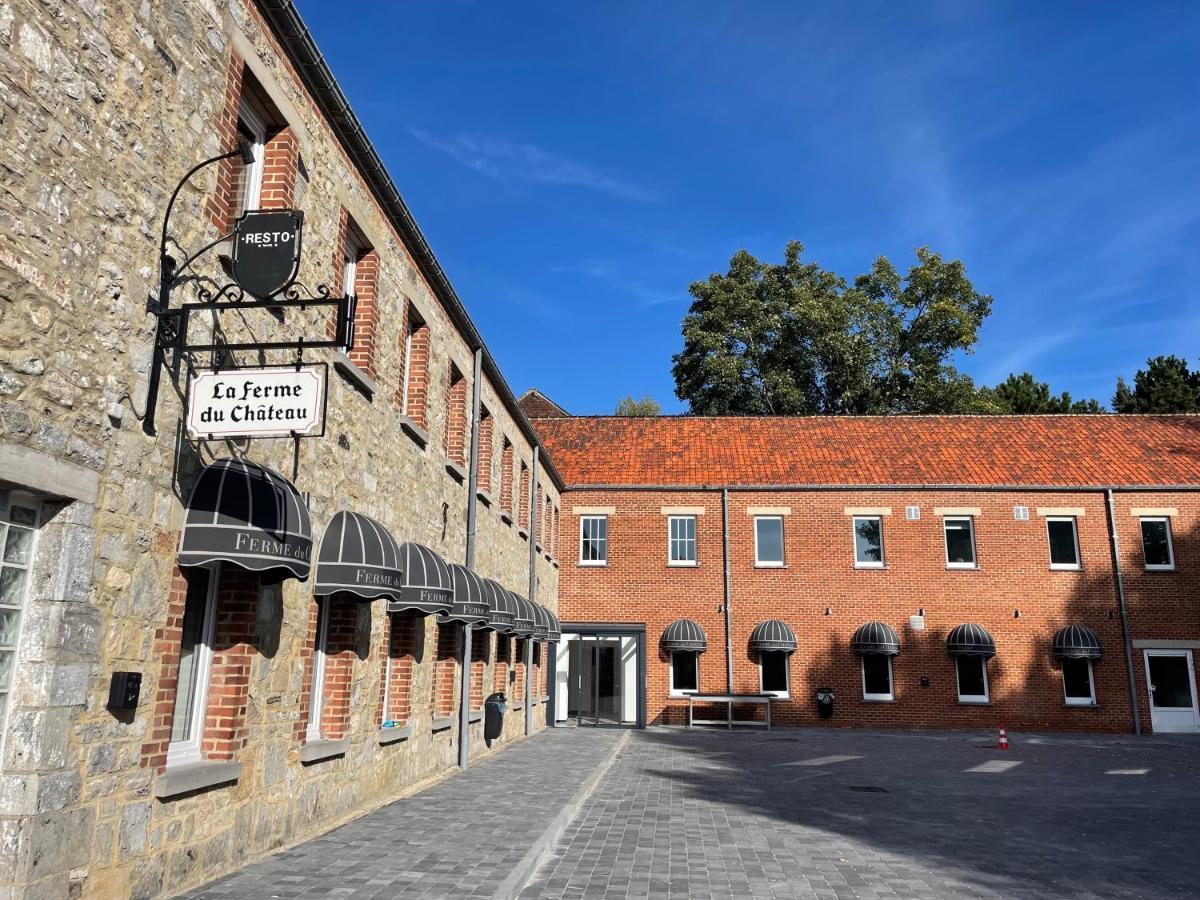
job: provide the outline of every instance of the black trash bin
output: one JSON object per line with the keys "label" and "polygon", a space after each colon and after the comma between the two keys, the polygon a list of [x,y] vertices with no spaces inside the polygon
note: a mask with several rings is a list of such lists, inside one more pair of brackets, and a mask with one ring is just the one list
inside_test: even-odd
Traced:
{"label": "black trash bin", "polygon": [[831,718],[833,714],[834,702],[834,693],[832,688],[825,687],[817,689],[816,694],[819,716],[824,719]]}
{"label": "black trash bin", "polygon": [[496,692],[487,697],[484,704],[484,737],[489,746],[495,740],[502,734],[504,717],[507,706],[507,702],[505,694],[501,692]]}

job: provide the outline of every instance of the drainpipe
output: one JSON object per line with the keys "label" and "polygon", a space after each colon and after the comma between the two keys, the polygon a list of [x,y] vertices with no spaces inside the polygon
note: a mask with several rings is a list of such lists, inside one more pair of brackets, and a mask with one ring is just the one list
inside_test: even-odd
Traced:
{"label": "drainpipe", "polygon": [[[481,373],[482,351],[477,349],[474,355],[471,422],[467,488],[467,522],[464,566],[474,570],[477,506],[477,494],[481,392]],[[464,622],[463,630],[459,718],[459,744],[458,763],[460,767],[467,768],[469,764],[469,711],[473,625]]]}
{"label": "drainpipe", "polygon": [[723,603],[725,634],[726,658],[726,693],[733,694],[733,662],[731,612],[730,608],[731,594],[730,546],[729,529],[729,488],[722,488],[723,555]]}
{"label": "drainpipe", "polygon": [[1134,670],[1133,651],[1125,592],[1120,560],[1120,553],[1116,522],[1114,491],[1109,487],[1105,490],[1106,504],[1106,515],[1116,592],[1122,627],[1130,701],[1135,735],[1141,735],[1140,715]]}
{"label": "drainpipe", "polygon": [[[537,557],[536,543],[539,511],[536,501],[538,484],[539,454],[539,446],[535,444],[533,450],[529,500],[530,508],[529,538],[529,574],[528,597],[531,603],[536,603],[537,577],[536,569]],[[533,731],[533,699],[531,691],[532,679],[532,636],[525,643],[525,736],[531,736]]]}

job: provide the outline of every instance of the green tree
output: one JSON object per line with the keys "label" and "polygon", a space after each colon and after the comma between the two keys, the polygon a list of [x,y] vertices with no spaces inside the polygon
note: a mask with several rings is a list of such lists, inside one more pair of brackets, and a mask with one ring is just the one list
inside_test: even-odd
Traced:
{"label": "green tree", "polygon": [[743,249],[733,256],[727,274],[717,273],[688,287],[694,301],[683,321],[684,349],[672,359],[677,394],[697,414],[921,413],[979,411],[991,408],[970,379],[949,363],[954,352],[971,352],[993,300],[975,291],[960,261],[948,262],[926,248],[916,250],[917,262],[903,276],[883,257],[853,283],[802,259],[803,245],[794,241],[787,243],[783,264],[763,263]]}
{"label": "green tree", "polygon": [[1031,373],[1026,372],[1019,375],[1012,374],[1003,382],[990,389],[983,389],[982,393],[992,402],[996,412],[1020,414],[1073,413],[1100,413],[1105,411],[1095,399],[1073,400],[1068,391],[1052,396],[1048,383],[1037,381]]}
{"label": "green tree", "polygon": [[1184,413],[1200,411],[1200,370],[1194,372],[1190,370],[1186,360],[1172,355],[1147,359],[1147,366],[1136,373],[1132,391],[1122,377],[1118,379],[1112,405],[1117,412],[1136,413]]}
{"label": "green tree", "polygon": [[617,403],[614,415],[621,416],[656,416],[661,415],[661,406],[653,397],[648,395],[637,401],[632,395],[628,395]]}

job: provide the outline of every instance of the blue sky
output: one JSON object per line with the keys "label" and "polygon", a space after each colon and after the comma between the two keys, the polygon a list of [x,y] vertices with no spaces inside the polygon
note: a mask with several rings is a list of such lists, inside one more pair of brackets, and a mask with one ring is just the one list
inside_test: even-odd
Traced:
{"label": "blue sky", "polygon": [[535,385],[574,413],[606,413],[626,394],[653,394],[668,411],[682,411],[670,372],[690,282],[723,270],[737,248],[777,261],[788,238],[803,241],[809,257],[849,278],[880,254],[906,269],[921,244],[963,261],[976,287],[996,299],[976,352],[960,365],[982,384],[1028,369],[1057,390],[1108,401],[1118,372],[1130,377],[1150,354],[1200,355],[1200,3],[819,3],[509,3],[426,0],[358,5],[300,0],[298,5],[355,109],[515,391]]}

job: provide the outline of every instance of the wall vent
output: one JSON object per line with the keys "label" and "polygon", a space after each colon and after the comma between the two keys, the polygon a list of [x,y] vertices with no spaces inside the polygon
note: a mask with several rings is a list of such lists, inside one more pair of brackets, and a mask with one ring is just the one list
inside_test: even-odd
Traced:
{"label": "wall vent", "polygon": [[920,506],[906,506],[906,520],[915,521],[921,518]]}
{"label": "wall vent", "polygon": [[1029,521],[1029,510],[1027,506],[1017,505],[1013,507],[1014,520],[1019,521]]}

